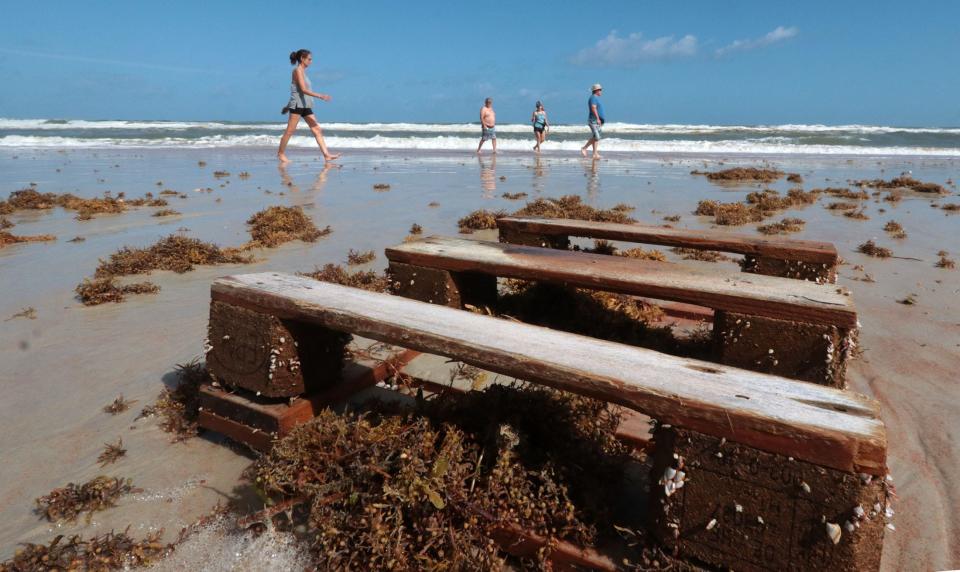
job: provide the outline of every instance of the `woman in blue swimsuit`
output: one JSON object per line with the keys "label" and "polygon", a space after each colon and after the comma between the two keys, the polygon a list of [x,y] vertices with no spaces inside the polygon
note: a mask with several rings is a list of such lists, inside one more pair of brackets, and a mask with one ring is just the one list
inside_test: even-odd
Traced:
{"label": "woman in blue swimsuit", "polygon": [[546,134],[545,133],[548,127],[547,115],[543,105],[540,101],[536,101],[536,109],[531,116],[531,120],[537,142],[533,148],[537,152],[539,153],[541,144],[545,141]]}
{"label": "woman in blue swimsuit", "polygon": [[312,53],[308,50],[302,49],[290,54],[290,61],[295,67],[291,75],[290,99],[281,112],[289,115],[288,124],[282,136],[277,155],[282,164],[289,161],[285,154],[287,143],[295,131],[301,117],[305,120],[311,130],[326,162],[333,161],[341,156],[330,153],[325,143],[321,129],[313,114],[312,101],[314,97],[326,102],[331,100],[331,96],[313,92],[309,79],[306,75],[306,69],[312,64]]}

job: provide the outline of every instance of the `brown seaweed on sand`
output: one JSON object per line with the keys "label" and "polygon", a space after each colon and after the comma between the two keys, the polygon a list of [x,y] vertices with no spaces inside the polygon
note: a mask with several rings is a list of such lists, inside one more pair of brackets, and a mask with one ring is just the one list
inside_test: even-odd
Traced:
{"label": "brown seaweed on sand", "polygon": [[502,194],[502,197],[508,200],[519,200],[527,197],[529,195],[525,192],[511,193],[506,192]]}
{"label": "brown seaweed on sand", "polygon": [[159,292],[159,286],[149,282],[142,282],[130,284],[118,284],[114,277],[106,277],[104,278],[86,278],[76,287],[75,291],[84,305],[92,306],[108,302],[121,303],[128,294],[149,294]]}
{"label": "brown seaweed on sand", "polygon": [[960,203],[948,203],[940,206],[941,209],[950,212],[960,212]]}
{"label": "brown seaweed on sand", "polygon": [[105,443],[103,452],[98,457],[97,461],[100,465],[101,468],[113,463],[120,458],[126,455],[127,450],[123,447],[122,438],[116,443]]}
{"label": "brown seaweed on sand", "polygon": [[322,281],[354,287],[376,292],[387,292],[390,288],[390,283],[387,277],[380,273],[372,271],[364,271],[348,272],[341,265],[327,264],[311,273],[301,273],[300,275]]}
{"label": "brown seaweed on sand", "polygon": [[891,250],[886,248],[877,246],[873,239],[871,239],[857,246],[857,251],[873,257],[884,258],[890,258],[893,254]]}
{"label": "brown seaweed on sand", "polygon": [[250,227],[251,240],[244,248],[266,247],[271,248],[293,240],[301,240],[307,242],[313,242],[322,237],[329,235],[332,231],[329,226],[322,230],[318,229],[311,219],[303,211],[300,207],[293,207],[273,206],[254,214],[247,222]]}
{"label": "brown seaweed on sand", "polygon": [[907,234],[901,224],[893,220],[889,220],[882,229],[889,233],[892,238],[903,239],[907,237]]}
{"label": "brown seaweed on sand", "polygon": [[368,263],[372,261],[377,257],[373,250],[365,251],[357,251],[353,249],[349,249],[347,256],[347,265],[360,265]]}
{"label": "brown seaweed on sand", "polygon": [[685,260],[695,260],[709,262],[716,262],[733,260],[732,258],[717,251],[683,247],[675,247],[670,250]]}
{"label": "brown seaweed on sand", "polygon": [[363,415],[322,412],[318,418],[293,430],[247,473],[263,493],[277,501],[297,504],[303,509],[289,511],[293,521],[281,524],[306,527],[312,554],[319,569],[502,569],[506,557],[489,537],[506,527],[516,527],[549,537],[590,545],[598,539],[598,526],[609,527],[612,484],[620,480],[627,456],[612,434],[620,420],[616,410],[602,402],[546,390],[494,386],[484,390],[423,400],[413,412],[387,407]]}
{"label": "brown seaweed on sand", "polygon": [[234,249],[222,249],[214,244],[203,242],[197,239],[174,235],[169,235],[148,248],[135,248],[125,247],[110,256],[108,260],[101,260],[94,277],[99,278],[147,273],[154,270],[167,270],[182,273],[192,270],[195,264],[208,265],[230,263],[246,263],[252,260],[251,256],[241,254]]}
{"label": "brown seaweed on sand", "polygon": [[857,203],[843,202],[832,202],[828,204],[824,207],[830,210],[838,210],[845,211],[854,210],[860,207]]}
{"label": "brown seaweed on sand", "polygon": [[798,184],[803,182],[803,179],[801,175],[796,173],[791,173],[787,175],[786,180],[789,182],[798,183]]}
{"label": "brown seaweed on sand", "polygon": [[856,220],[869,220],[869,216],[865,214],[865,210],[864,206],[859,208],[850,210],[846,210],[843,214],[845,217],[850,218]]}
{"label": "brown seaweed on sand", "polygon": [[112,532],[86,539],[79,535],[70,536],[58,535],[48,544],[24,543],[10,560],[0,563],[0,572],[82,571],[101,572],[116,570],[126,570],[132,567],[146,566],[162,558],[175,548],[173,544],[162,544],[161,539],[163,534],[162,530],[151,533],[139,542],[128,536],[128,530],[120,533]]}
{"label": "brown seaweed on sand", "polygon": [[839,198],[857,200],[865,200],[869,198],[869,194],[865,190],[856,191],[852,191],[848,188],[839,188],[830,187],[822,189],[814,189],[814,192],[819,192]]}
{"label": "brown seaweed on sand", "polygon": [[935,264],[936,268],[950,269],[954,269],[956,266],[956,262],[952,259],[948,257],[949,252],[942,250],[937,253],[939,260]]}
{"label": "brown seaweed on sand", "polygon": [[472,212],[458,220],[458,225],[460,233],[469,234],[476,230],[494,229],[497,228],[496,219],[507,215],[507,212],[503,210],[493,211],[488,211],[483,209]]}
{"label": "brown seaweed on sand", "polygon": [[14,226],[15,226],[13,222],[12,222],[8,219],[6,217],[0,216],[0,230],[5,230]]}
{"label": "brown seaweed on sand", "polygon": [[787,234],[802,231],[805,224],[804,220],[797,218],[783,218],[780,222],[758,226],[757,230],[763,234],[771,235],[782,234]]}
{"label": "brown seaweed on sand", "polygon": [[418,235],[422,234],[423,230],[423,229],[419,224],[415,223],[410,227],[409,233],[412,235]]}
{"label": "brown seaweed on sand", "polygon": [[137,402],[134,400],[128,400],[121,394],[110,404],[103,407],[103,411],[112,415],[116,415],[125,411],[128,410],[130,405]]}
{"label": "brown seaweed on sand", "polygon": [[160,428],[166,432],[171,433],[173,442],[182,442],[197,435],[200,431],[197,421],[199,410],[199,389],[202,384],[210,381],[210,375],[204,363],[195,360],[185,364],[176,364],[177,384],[174,388],[165,388],[155,403],[143,409],[137,419],[155,416],[160,416]]}
{"label": "brown seaweed on sand", "polygon": [[115,502],[120,496],[140,491],[133,487],[131,480],[117,477],[109,477],[101,475],[83,484],[70,483],[63,487],[55,489],[48,494],[36,499],[36,512],[42,515],[50,522],[75,521],[79,515],[86,512],[88,522],[94,512],[101,511],[115,506]]}
{"label": "brown seaweed on sand", "polygon": [[8,321],[19,318],[36,319],[36,309],[32,306],[23,309],[19,312],[12,315],[3,321]]}
{"label": "brown seaweed on sand", "polygon": [[609,209],[597,209],[583,203],[580,195],[567,195],[559,198],[540,198],[530,202],[513,214],[517,216],[539,216],[549,218],[574,219],[602,222],[627,223],[637,222],[627,215],[634,207],[621,203]]}
{"label": "brown seaweed on sand", "polygon": [[934,183],[928,183],[920,181],[905,173],[900,176],[887,181],[880,179],[855,181],[853,184],[863,187],[863,186],[880,189],[901,189],[906,188],[917,192],[943,194],[949,194],[949,191],[941,185]]}
{"label": "brown seaweed on sand", "polygon": [[708,172],[694,171],[690,174],[705,175],[708,180],[723,182],[739,181],[752,182],[772,182],[784,176],[783,172],[778,170],[761,168],[747,167],[739,167],[713,172]]}
{"label": "brown seaweed on sand", "polygon": [[13,244],[32,242],[40,242],[53,241],[58,240],[56,236],[47,234],[41,235],[14,235],[4,231],[0,231],[0,248]]}
{"label": "brown seaweed on sand", "polygon": [[388,191],[391,189],[391,185],[384,183],[378,183],[373,185],[373,190],[383,192]]}

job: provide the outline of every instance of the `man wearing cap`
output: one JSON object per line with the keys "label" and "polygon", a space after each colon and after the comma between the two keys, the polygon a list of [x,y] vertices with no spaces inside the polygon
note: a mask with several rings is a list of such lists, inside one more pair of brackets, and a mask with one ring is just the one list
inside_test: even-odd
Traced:
{"label": "man wearing cap", "polygon": [[605,122],[605,118],[600,98],[602,94],[602,85],[598,83],[593,85],[591,89],[592,94],[588,101],[588,125],[591,131],[591,137],[581,149],[581,153],[585,158],[587,154],[587,148],[592,146],[592,157],[599,160],[598,146],[601,135],[602,126]]}
{"label": "man wearing cap", "polygon": [[476,153],[480,153],[484,142],[488,140],[492,141],[493,154],[497,153],[497,145],[495,127],[495,113],[492,106],[492,98],[485,98],[484,106],[480,109],[481,130],[482,128],[481,138]]}

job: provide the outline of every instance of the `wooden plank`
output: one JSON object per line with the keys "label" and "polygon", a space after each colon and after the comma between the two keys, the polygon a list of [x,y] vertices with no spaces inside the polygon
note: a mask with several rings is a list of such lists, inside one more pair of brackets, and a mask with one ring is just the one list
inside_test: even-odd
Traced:
{"label": "wooden plank", "polygon": [[561,235],[574,236],[677,247],[686,247],[825,264],[832,266],[837,264],[839,257],[834,244],[826,242],[760,237],[751,235],[702,230],[679,229],[637,224],[624,224],[565,219],[554,219],[534,217],[504,217],[496,220],[499,228],[546,236]]}
{"label": "wooden plank", "polygon": [[682,302],[723,310],[781,319],[853,328],[858,324],[852,300],[835,286],[755,274],[713,272],[670,263],[481,241],[432,236],[386,249],[385,254],[390,261],[456,272],[480,272],[507,278],[556,282],[574,286]]}
{"label": "wooden plank", "polygon": [[278,273],[261,273],[226,277],[216,280],[211,287],[211,298],[283,317],[316,323],[329,328],[425,352],[450,357],[490,371],[619,404],[660,420],[771,452],[806,460],[826,467],[882,475],[886,473],[886,435],[876,402],[862,395],[623,345],[396,297]]}

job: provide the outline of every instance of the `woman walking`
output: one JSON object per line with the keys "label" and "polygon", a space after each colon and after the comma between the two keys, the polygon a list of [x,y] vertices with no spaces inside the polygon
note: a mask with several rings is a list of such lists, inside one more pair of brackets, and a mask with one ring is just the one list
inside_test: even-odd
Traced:
{"label": "woman walking", "polygon": [[547,114],[546,113],[543,105],[540,101],[536,101],[536,108],[531,117],[536,140],[536,144],[533,148],[536,152],[540,153],[540,147],[545,139],[545,131],[548,126]]}
{"label": "woman walking", "polygon": [[340,157],[340,154],[331,154],[326,146],[321,129],[312,111],[312,102],[314,97],[324,101],[331,101],[331,96],[311,91],[311,85],[309,79],[306,75],[306,69],[312,64],[312,53],[304,48],[291,53],[289,57],[291,64],[296,66],[292,72],[290,92],[290,100],[282,110],[282,114],[290,113],[287,125],[281,139],[277,155],[279,160],[284,163],[289,161],[285,154],[287,143],[295,131],[301,117],[305,120],[314,135],[325,161],[332,161]]}

